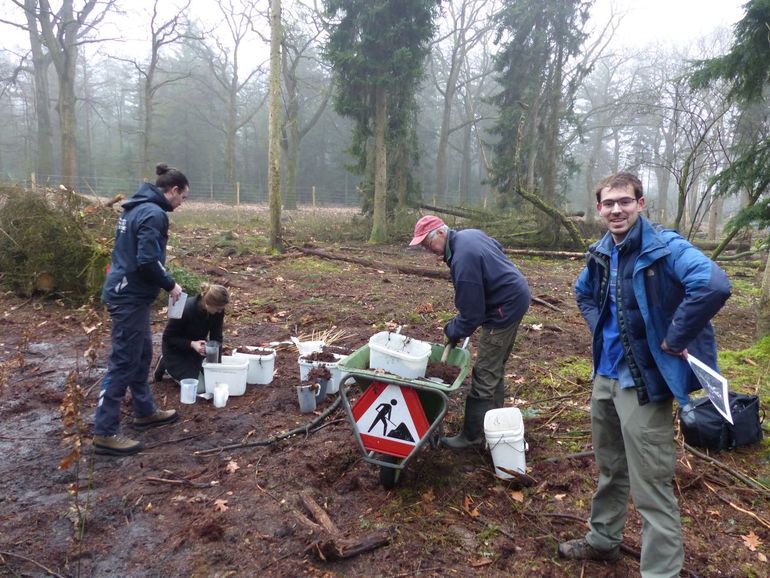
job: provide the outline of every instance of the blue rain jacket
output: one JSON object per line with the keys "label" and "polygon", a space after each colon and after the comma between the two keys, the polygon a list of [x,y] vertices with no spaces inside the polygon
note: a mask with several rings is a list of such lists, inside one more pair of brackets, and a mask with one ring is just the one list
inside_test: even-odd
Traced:
{"label": "blue rain jacket", "polygon": [[[732,293],[725,272],[675,231],[662,229],[641,216],[629,232],[620,252],[617,285],[618,322],[625,355],[636,387],[645,388],[648,401],[662,401],[674,396],[682,404],[687,402],[690,393],[701,387],[685,359],[664,352],[660,347],[664,339],[672,350],[681,351],[685,349],[711,367],[717,369],[716,342],[711,321]],[[597,368],[602,346],[602,327],[608,314],[609,266],[610,254],[614,241],[609,231],[601,240],[589,247],[586,266],[578,277],[575,287],[577,303],[592,332],[593,340],[593,367]]]}

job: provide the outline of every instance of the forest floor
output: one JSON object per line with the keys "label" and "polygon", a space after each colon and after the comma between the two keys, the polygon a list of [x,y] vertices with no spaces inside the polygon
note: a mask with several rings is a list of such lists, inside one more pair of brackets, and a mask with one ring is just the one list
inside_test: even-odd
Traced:
{"label": "forest floor", "polygon": [[[530,487],[496,478],[488,450],[457,452],[424,444],[391,491],[381,487],[379,467],[364,460],[345,412],[338,406],[309,431],[262,446],[258,443],[315,420],[336,403],[337,395],[327,397],[313,414],[300,414],[295,386],[300,383],[296,349],[279,347],[272,384],[252,386],[220,410],[201,398],[193,405],[180,405],[178,385],[167,379],[153,386],[156,401],[162,408],[177,408],[182,416],[177,423],[145,432],[134,431],[129,401],[123,407],[122,432],[143,441],[148,449],[130,458],[95,456],[89,443],[93,414],[110,347],[109,318],[100,306],[69,307],[55,299],[24,299],[4,292],[0,303],[0,576],[383,576],[638,576],[641,517],[630,507],[623,554],[616,564],[562,561],[556,555],[557,542],[584,534],[597,472],[591,449],[589,410],[590,335],[574,303],[572,287],[583,261],[514,257],[537,297],[552,306],[533,303],[522,325],[508,369],[506,406],[519,406],[524,411],[527,470],[534,482]],[[317,249],[377,262],[377,268],[309,256],[293,249],[273,257],[257,247],[267,232],[253,217],[238,217],[238,224],[173,224],[171,234],[173,263],[208,280],[229,286],[234,297],[225,321],[225,347],[252,346],[330,330],[344,337],[335,344],[353,350],[365,345],[373,334],[399,324],[407,336],[440,344],[443,325],[454,311],[450,281],[394,272],[395,264],[439,272],[447,268],[433,256],[400,245],[314,244]],[[686,576],[767,576],[770,572],[770,497],[734,475],[739,474],[770,485],[769,443],[710,454],[718,464],[686,451],[680,441],[675,485],[684,524]],[[737,351],[751,346],[759,271],[734,265],[729,270],[736,292],[715,321],[720,345]],[[443,431],[456,432],[461,424],[466,382],[450,399]],[[86,423],[79,458],[59,467],[74,447],[68,424],[80,415]],[[342,550],[379,540],[385,544],[349,558],[330,559],[330,542]],[[158,352],[166,313],[160,304],[153,313],[153,339]],[[68,385],[79,384],[86,399],[80,405],[65,397]],[[361,392],[352,386],[349,397],[355,402]],[[768,367],[758,371],[766,388]],[[757,361],[747,360],[745,368],[756,370]],[[237,443],[247,447],[218,449]]]}

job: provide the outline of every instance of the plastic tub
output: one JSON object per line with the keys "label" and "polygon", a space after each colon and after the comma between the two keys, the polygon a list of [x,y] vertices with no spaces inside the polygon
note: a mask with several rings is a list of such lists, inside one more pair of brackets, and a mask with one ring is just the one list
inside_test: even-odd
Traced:
{"label": "plastic tub", "polygon": [[381,369],[398,376],[410,379],[424,377],[432,348],[430,343],[417,340],[404,335],[386,331],[375,334],[369,340],[370,355],[369,364],[369,369]]}
{"label": "plastic tub", "polygon": [[526,470],[526,460],[525,456],[526,446],[524,439],[524,426],[521,412],[517,407],[492,409],[486,412],[484,420],[484,428],[487,445],[490,449],[495,467],[495,473],[499,478],[510,479],[515,477],[499,469],[501,467],[524,474]]}
{"label": "plastic tub", "polygon": [[325,367],[332,373],[327,385],[327,394],[333,394],[338,392],[340,380],[342,373],[337,364],[345,357],[340,355],[334,354],[336,362],[316,361],[308,360],[301,356],[298,360],[301,381],[306,381],[310,372],[313,368]]}
{"label": "plastic tub", "polygon": [[221,363],[210,363],[203,360],[203,368],[205,383],[205,391],[213,395],[214,391],[214,387],[216,383],[228,383],[228,388],[229,396],[240,396],[245,393],[249,363],[249,359],[232,356],[222,356]]}
{"label": "plastic tub", "polygon": [[255,348],[248,348],[243,352],[237,350],[233,353],[233,357],[241,359],[243,358],[248,359],[249,363],[247,375],[247,383],[253,385],[266,385],[272,383],[274,370],[276,353],[275,349],[269,348]]}

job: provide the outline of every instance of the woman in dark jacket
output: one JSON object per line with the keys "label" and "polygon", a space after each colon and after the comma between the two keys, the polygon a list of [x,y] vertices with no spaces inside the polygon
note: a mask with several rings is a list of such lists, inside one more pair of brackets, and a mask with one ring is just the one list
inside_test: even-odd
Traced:
{"label": "woman in dark jacket", "polygon": [[213,340],[222,343],[224,311],[230,300],[228,290],[220,285],[211,285],[203,283],[200,294],[187,300],[182,316],[178,319],[169,319],[162,338],[162,355],[154,374],[155,380],[160,381],[166,371],[176,381],[189,378],[198,379],[201,385],[203,381],[200,376],[205,353],[206,340]]}

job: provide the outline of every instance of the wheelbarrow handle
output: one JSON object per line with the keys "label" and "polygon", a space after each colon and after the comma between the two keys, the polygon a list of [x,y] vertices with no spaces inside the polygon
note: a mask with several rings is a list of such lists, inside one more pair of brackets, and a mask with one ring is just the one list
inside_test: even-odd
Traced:
{"label": "wheelbarrow handle", "polygon": [[[442,354],[440,362],[445,364],[449,354],[449,353],[454,346],[453,342],[448,342],[445,346]],[[466,337],[461,348],[463,350],[467,348],[470,338],[471,337]]]}

